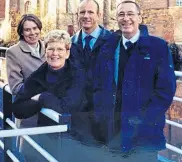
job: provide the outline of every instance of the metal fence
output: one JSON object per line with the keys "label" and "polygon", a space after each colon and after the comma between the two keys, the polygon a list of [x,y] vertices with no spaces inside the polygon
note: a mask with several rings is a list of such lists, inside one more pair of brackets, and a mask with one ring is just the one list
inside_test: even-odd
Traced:
{"label": "metal fence", "polygon": [[[4,136],[4,142],[0,141],[0,146],[4,151],[4,162],[19,162],[21,161],[21,155],[18,155],[18,153],[13,146],[13,138],[6,138],[9,137],[18,136],[22,136],[25,140],[49,161],[54,162],[58,162],[55,157],[51,155],[39,145],[30,137],[28,136],[29,135],[40,134],[48,133],[61,132],[67,132],[70,127],[70,120],[71,116],[69,114],[63,115],[58,113],[53,110],[44,108],[41,111],[41,113],[58,123],[60,125],[42,127],[28,128],[22,129],[18,129],[15,124],[12,120],[12,112],[10,108],[12,103],[12,97],[11,92],[9,86],[4,84],[5,83],[0,82],[0,88],[3,89],[3,97],[2,101],[3,105],[3,112],[4,113],[0,112],[0,118],[3,119],[3,130],[0,131],[0,138]],[[62,125],[63,121],[67,123],[68,124]],[[20,159],[19,160],[16,156],[20,157]],[[27,135],[27,133],[28,131],[28,135]]]}

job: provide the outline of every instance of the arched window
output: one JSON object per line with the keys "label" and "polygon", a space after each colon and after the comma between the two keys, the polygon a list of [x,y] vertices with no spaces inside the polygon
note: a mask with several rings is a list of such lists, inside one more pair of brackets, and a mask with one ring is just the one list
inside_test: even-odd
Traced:
{"label": "arched window", "polygon": [[31,7],[31,1],[26,1],[25,6],[25,13],[28,13],[30,11]]}

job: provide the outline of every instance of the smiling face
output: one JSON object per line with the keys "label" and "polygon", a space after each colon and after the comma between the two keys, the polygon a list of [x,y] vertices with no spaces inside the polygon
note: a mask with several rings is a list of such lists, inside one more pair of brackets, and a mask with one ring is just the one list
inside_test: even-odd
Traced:
{"label": "smiling face", "polygon": [[62,69],[60,68],[64,67],[66,59],[68,59],[70,54],[70,51],[66,49],[66,44],[60,41],[54,41],[56,42],[51,42],[47,44],[46,51],[46,58],[47,62],[52,69],[55,70]]}
{"label": "smiling face", "polygon": [[78,20],[82,28],[85,32],[89,34],[95,30],[98,25],[98,23],[100,16],[97,6],[95,3],[96,2],[90,1],[83,1],[80,5],[78,11]]}
{"label": "smiling face", "polygon": [[139,24],[141,23],[142,19],[136,6],[134,3],[122,3],[118,6],[117,11],[117,19],[119,27],[123,34],[125,38],[130,39],[136,34],[139,29]]}
{"label": "smiling face", "polygon": [[28,44],[33,45],[37,44],[37,43],[40,38],[40,30],[35,22],[27,20],[26,20],[23,25],[23,30],[22,34],[24,38],[24,39]]}

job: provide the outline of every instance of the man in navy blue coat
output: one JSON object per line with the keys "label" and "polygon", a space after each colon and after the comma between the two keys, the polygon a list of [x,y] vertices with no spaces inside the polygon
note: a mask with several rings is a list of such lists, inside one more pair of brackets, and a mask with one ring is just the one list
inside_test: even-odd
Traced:
{"label": "man in navy blue coat", "polygon": [[[129,152],[134,149],[137,153],[141,153],[140,161],[154,162],[157,158],[157,151],[165,148],[165,139],[163,134],[163,130],[165,123],[165,113],[171,104],[176,88],[176,83],[172,61],[172,57],[169,51],[166,41],[156,37],[147,35],[143,35],[140,33],[139,26],[142,20],[139,6],[134,1],[123,1],[117,5],[117,19],[119,27],[122,32],[122,37],[115,33],[113,33],[109,40],[102,48],[95,69],[93,71],[94,81],[93,85],[94,91],[94,103],[95,119],[100,127],[100,134],[104,136],[110,149],[113,151],[120,151]],[[146,155],[146,152],[150,153],[151,150],[154,151],[153,158],[149,159],[141,159]],[[147,151],[144,153],[141,151]]]}
{"label": "man in navy blue coat", "polygon": [[100,14],[100,10],[98,2],[94,0],[84,0],[79,4],[78,11],[78,20],[81,28],[72,38],[72,42],[70,59],[76,63],[80,72],[84,71],[85,76],[79,76],[85,81],[87,81],[85,85],[86,85],[86,95],[88,99],[88,105],[86,109],[78,115],[80,119],[81,120],[77,120],[77,122],[81,123],[79,124],[81,129],[79,134],[75,134],[81,141],[88,144],[89,143],[94,143],[93,135],[93,133],[96,139],[98,135],[97,132],[97,126],[93,123],[92,119],[93,105],[93,97],[92,82],[91,80],[92,76],[90,75],[92,70],[93,70],[96,65],[96,60],[97,60],[100,49],[103,45],[108,39],[111,34],[110,31],[106,30],[106,29],[99,25]]}

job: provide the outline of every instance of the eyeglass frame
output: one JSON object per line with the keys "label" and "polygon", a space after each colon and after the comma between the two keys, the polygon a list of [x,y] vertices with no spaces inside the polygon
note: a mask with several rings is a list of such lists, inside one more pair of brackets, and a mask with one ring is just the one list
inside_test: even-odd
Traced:
{"label": "eyeglass frame", "polygon": [[[118,14],[117,13],[117,17],[119,17],[123,19],[126,17],[124,16],[126,16],[131,19],[135,17],[134,16],[142,14],[140,12],[136,13],[130,12],[127,13],[121,12]],[[122,16],[121,17],[121,15],[122,15]]]}

